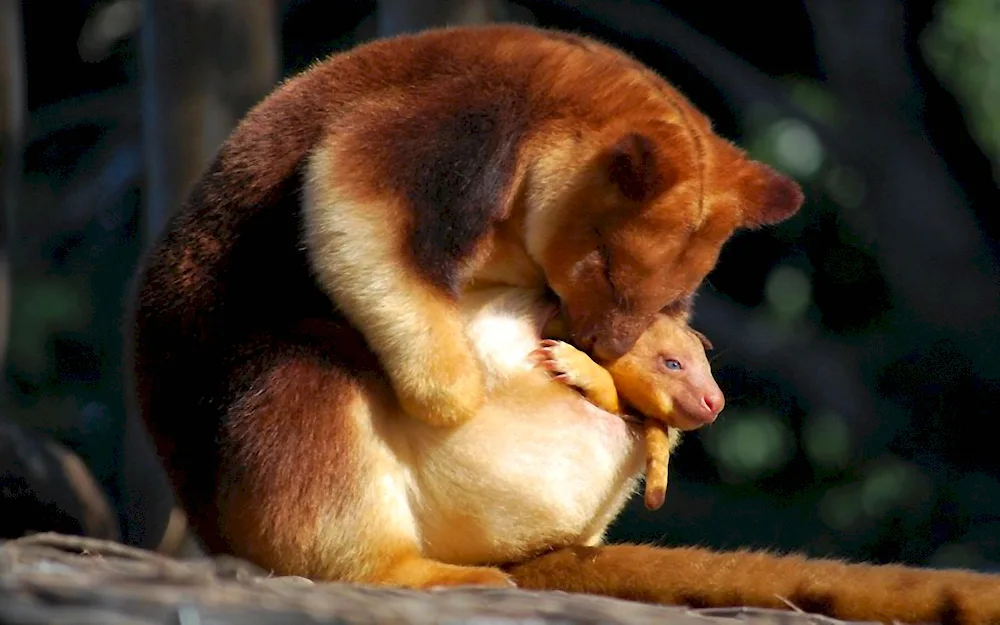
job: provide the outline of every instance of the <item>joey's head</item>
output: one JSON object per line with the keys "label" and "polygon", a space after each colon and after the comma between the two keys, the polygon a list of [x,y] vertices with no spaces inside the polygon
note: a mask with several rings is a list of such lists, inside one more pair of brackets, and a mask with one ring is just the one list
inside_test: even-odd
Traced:
{"label": "joey's head", "polygon": [[661,311],[676,312],[685,308],[695,290],[716,264],[722,247],[736,230],[780,222],[795,214],[804,198],[796,182],[752,159],[705,128],[656,120],[621,122],[587,136],[541,160],[536,173],[536,210],[529,210],[526,231],[529,251],[541,265],[550,289],[558,295],[575,344],[604,360],[624,355]]}
{"label": "joey's head", "polygon": [[712,374],[706,352],[710,345],[705,337],[689,327],[683,317],[660,314],[624,356],[602,364],[611,375],[620,394],[637,410],[645,416],[655,418],[681,430],[692,430],[713,422],[725,406],[724,396]]}

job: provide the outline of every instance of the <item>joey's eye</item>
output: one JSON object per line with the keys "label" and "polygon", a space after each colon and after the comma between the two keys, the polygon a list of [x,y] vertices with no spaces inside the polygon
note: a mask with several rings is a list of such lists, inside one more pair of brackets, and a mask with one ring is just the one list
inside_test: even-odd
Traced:
{"label": "joey's eye", "polygon": [[678,360],[674,359],[665,359],[664,364],[668,370],[679,370],[683,368],[681,364]]}

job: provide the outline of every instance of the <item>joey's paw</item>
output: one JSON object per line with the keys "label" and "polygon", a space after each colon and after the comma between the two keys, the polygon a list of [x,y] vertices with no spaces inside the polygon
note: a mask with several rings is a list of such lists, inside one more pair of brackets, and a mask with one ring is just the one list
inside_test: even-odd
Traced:
{"label": "joey's paw", "polygon": [[587,383],[583,372],[589,358],[574,347],[562,341],[547,339],[541,341],[540,347],[531,353],[531,357],[538,367],[542,368],[549,372],[554,380],[568,386],[582,387]]}

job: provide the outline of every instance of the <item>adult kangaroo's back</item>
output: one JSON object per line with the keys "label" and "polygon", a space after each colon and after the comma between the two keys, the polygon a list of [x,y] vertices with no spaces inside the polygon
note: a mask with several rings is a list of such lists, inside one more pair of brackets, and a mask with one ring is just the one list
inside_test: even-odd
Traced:
{"label": "adult kangaroo's back", "polygon": [[[222,448],[216,443],[227,408],[263,364],[248,352],[259,339],[260,356],[280,349],[280,340],[291,340],[286,331],[300,315],[331,315],[331,304],[310,279],[307,262],[300,244],[298,181],[305,156],[320,136],[325,110],[332,104],[307,83],[321,83],[325,76],[318,72],[307,82],[289,85],[272,96],[270,105],[253,110],[225,145],[141,266],[135,292],[130,358],[131,387],[136,407],[149,429],[174,486],[197,531],[211,549],[225,548],[214,531],[216,488],[214,481]],[[299,113],[297,118],[287,119],[276,111]],[[282,102],[308,102],[309,106],[291,106]],[[266,345],[269,337],[277,341],[273,347]]]}

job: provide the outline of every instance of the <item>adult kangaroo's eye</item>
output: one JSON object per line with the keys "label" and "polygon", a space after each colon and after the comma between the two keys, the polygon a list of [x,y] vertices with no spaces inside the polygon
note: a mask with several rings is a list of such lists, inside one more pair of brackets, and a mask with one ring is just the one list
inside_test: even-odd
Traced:
{"label": "adult kangaroo's eye", "polygon": [[664,364],[668,370],[679,370],[683,368],[681,364],[678,360],[674,359],[665,359]]}

